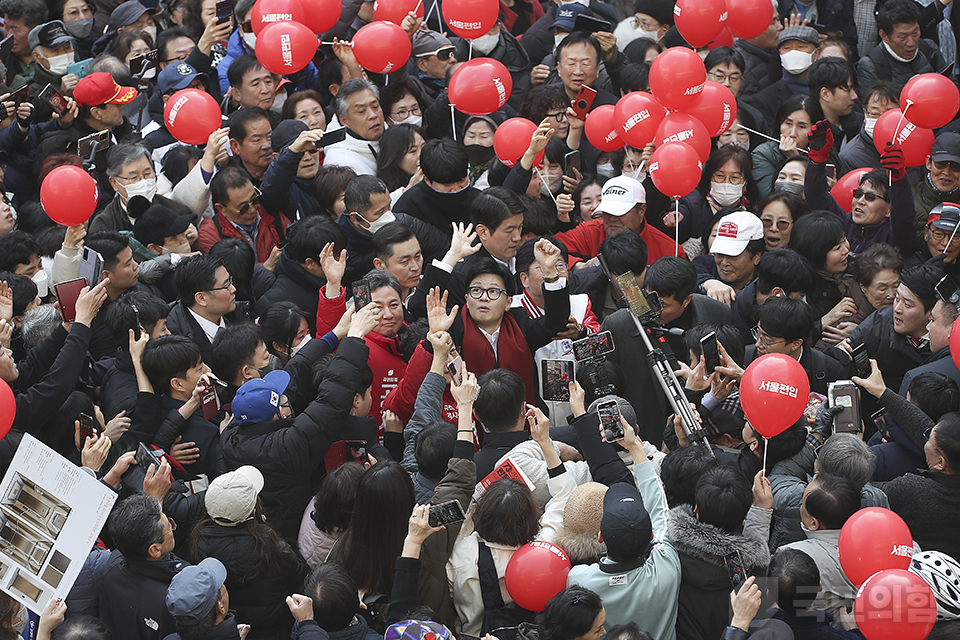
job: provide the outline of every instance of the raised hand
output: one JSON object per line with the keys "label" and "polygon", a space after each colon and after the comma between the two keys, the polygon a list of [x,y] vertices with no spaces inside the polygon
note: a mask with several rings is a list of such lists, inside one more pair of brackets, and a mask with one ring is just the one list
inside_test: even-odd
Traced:
{"label": "raised hand", "polygon": [[448,313],[446,309],[449,291],[443,289],[442,296],[439,287],[432,287],[426,298],[427,316],[429,324],[429,329],[431,333],[436,332],[449,331],[455,319],[460,306],[455,304]]}

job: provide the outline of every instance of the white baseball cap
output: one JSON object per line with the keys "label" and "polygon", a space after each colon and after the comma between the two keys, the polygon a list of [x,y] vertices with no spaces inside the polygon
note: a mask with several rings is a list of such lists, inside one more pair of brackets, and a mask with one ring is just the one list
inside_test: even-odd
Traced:
{"label": "white baseball cap", "polygon": [[245,465],[231,472],[218,476],[208,487],[205,494],[205,506],[209,515],[214,521],[223,526],[235,526],[252,518],[258,496],[264,485],[264,479],[261,472],[255,466]]}
{"label": "white baseball cap", "polygon": [[750,241],[764,238],[763,224],[759,217],[748,211],[735,211],[721,218],[717,230],[717,234],[711,248],[710,253],[732,256],[738,256],[746,249]]}
{"label": "white baseball cap", "polygon": [[610,214],[618,217],[624,215],[639,203],[645,203],[645,190],[641,182],[630,177],[621,175],[610,179],[604,184],[601,196],[601,202],[596,211]]}

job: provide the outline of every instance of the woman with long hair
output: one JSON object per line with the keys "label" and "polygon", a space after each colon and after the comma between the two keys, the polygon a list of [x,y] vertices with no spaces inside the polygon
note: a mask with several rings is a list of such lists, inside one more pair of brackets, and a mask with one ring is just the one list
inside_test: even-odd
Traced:
{"label": "woman with long hair", "polygon": [[420,152],[427,135],[419,126],[408,124],[398,124],[390,127],[381,137],[380,148],[377,158],[377,176],[386,183],[393,204],[410,187],[419,182],[422,175],[419,171]]}
{"label": "woman with long hair", "polygon": [[549,600],[542,614],[538,615],[537,624],[540,640],[599,640],[605,633],[605,611],[600,597],[594,591],[575,585],[562,591]]}
{"label": "woman with long hair", "polygon": [[[802,94],[796,94],[786,99],[776,113],[771,134],[775,137],[779,138],[779,142],[769,141],[759,145],[752,151],[753,163],[753,174],[756,181],[760,197],[764,197],[771,192],[780,169],[788,158],[798,156],[806,150],[809,132],[813,124],[823,119],[823,113],[817,98]],[[835,152],[831,151],[831,161],[836,165],[839,161]]]}
{"label": "woman with long hair", "polygon": [[300,552],[312,569],[325,562],[334,544],[348,527],[352,518],[357,490],[360,480],[364,473],[364,468],[358,464],[343,464],[324,476],[315,498],[309,503],[304,513],[298,538],[298,546]]}
{"label": "woman with long hair", "polygon": [[851,248],[842,222],[837,216],[825,211],[815,211],[803,216],[794,224],[791,236],[791,248],[808,260],[817,273],[813,292],[805,297],[820,322],[820,328],[826,327],[855,312],[855,305],[848,291],[854,284],[854,279],[848,268],[848,258]]}

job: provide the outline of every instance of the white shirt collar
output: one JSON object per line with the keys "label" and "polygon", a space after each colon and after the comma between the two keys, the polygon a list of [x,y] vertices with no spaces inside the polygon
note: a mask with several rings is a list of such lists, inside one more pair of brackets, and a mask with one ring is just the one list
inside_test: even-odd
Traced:
{"label": "white shirt collar", "polygon": [[226,327],[225,322],[221,316],[219,324],[214,323],[204,318],[196,313],[188,307],[187,310],[197,322],[203,331],[211,345],[219,330]]}

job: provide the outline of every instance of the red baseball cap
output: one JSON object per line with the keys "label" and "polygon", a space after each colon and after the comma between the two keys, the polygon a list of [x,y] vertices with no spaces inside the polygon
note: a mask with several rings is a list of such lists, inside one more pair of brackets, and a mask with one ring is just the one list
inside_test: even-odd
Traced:
{"label": "red baseball cap", "polygon": [[126,104],[132,102],[138,94],[136,88],[120,86],[108,72],[96,72],[81,79],[74,88],[73,99],[81,106],[97,106],[110,103],[115,104]]}

